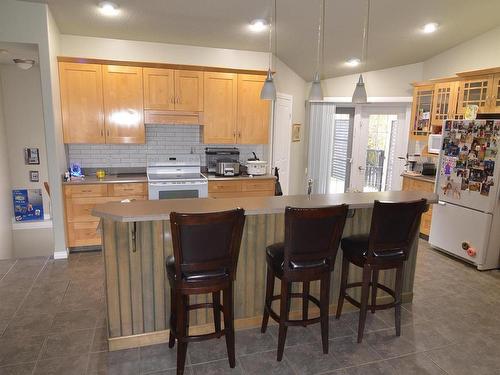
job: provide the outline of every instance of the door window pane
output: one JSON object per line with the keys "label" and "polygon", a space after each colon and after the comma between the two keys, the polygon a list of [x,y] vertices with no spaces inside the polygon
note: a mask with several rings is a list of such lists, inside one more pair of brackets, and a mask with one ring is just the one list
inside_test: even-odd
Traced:
{"label": "door window pane", "polygon": [[351,150],[354,109],[350,108],[338,108],[335,115],[334,130],[332,136],[332,151],[331,174],[329,188],[329,193],[344,193],[347,189],[349,183],[351,160]]}

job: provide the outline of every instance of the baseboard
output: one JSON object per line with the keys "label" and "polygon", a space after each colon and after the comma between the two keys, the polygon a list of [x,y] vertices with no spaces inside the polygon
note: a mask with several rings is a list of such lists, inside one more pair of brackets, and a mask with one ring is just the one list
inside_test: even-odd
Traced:
{"label": "baseboard", "polygon": [[68,249],[60,251],[54,251],[53,256],[54,259],[57,260],[67,259],[68,257]]}

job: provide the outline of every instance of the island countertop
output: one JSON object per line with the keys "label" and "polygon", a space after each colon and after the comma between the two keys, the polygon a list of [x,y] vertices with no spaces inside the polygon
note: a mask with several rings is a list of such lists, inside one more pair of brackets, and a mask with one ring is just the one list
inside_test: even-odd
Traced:
{"label": "island countertop", "polygon": [[424,198],[431,204],[437,203],[439,197],[433,193],[409,191],[391,191],[387,192],[353,193],[314,195],[297,195],[266,197],[222,198],[180,199],[164,200],[134,201],[126,203],[118,202],[111,202],[98,205],[91,211],[94,216],[119,222],[132,222],[168,220],[171,212],[202,213],[229,210],[238,207],[244,208],[246,215],[275,214],[284,212],[286,206],[301,207],[321,207],[333,205],[346,204],[352,209],[371,208],[375,200],[395,202],[409,201]]}

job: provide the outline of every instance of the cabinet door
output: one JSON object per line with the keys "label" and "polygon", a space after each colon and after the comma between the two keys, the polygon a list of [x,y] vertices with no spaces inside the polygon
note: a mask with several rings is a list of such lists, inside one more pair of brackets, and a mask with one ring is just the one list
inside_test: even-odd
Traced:
{"label": "cabinet door", "polygon": [[203,111],[203,72],[198,71],[176,70],[174,75],[175,79],[175,110],[186,111]]}
{"label": "cabinet door", "polygon": [[236,142],[236,127],[237,105],[237,74],[227,73],[205,72],[204,77],[204,143],[232,144]]}
{"label": "cabinet door", "polygon": [[238,97],[237,120],[237,143],[244,144],[268,144],[269,122],[269,107],[270,101],[260,99],[260,94],[265,77],[260,75],[250,75],[238,74]]}
{"label": "cabinet door", "polygon": [[457,112],[464,115],[467,105],[477,105],[479,108],[477,113],[485,113],[489,112],[489,92],[491,89],[491,76],[484,76],[480,77],[476,77],[472,79],[466,79],[462,81],[461,80]]}
{"label": "cabinet door", "polygon": [[117,144],[126,143],[145,143],[145,130],[143,118],[143,75],[142,68],[138,67],[104,65],[103,70],[104,103],[106,134],[106,143],[113,143]]}
{"label": "cabinet door", "polygon": [[161,110],[174,110],[175,106],[174,99],[175,101],[174,84],[174,71],[170,69],[143,68],[144,92],[144,109]]}
{"label": "cabinet door", "polygon": [[458,93],[459,81],[454,82],[436,83],[434,89],[434,95],[432,109],[431,125],[443,126],[443,120],[453,119],[457,108]]}
{"label": "cabinet door", "polygon": [[491,99],[490,112],[493,113],[499,113],[500,111],[500,74],[498,74],[493,77],[493,81],[491,93]]}
{"label": "cabinet door", "polygon": [[105,142],[104,129],[104,120],[103,97],[101,65],[93,64],[84,64],[60,62],[59,65],[60,89],[63,130],[64,143],[94,143],[96,144]]}
{"label": "cabinet door", "polygon": [[414,138],[423,137],[427,137],[430,131],[430,123],[432,108],[432,104],[434,93],[434,85],[427,85],[425,86],[419,86],[414,89],[412,112],[411,131],[411,136]]}

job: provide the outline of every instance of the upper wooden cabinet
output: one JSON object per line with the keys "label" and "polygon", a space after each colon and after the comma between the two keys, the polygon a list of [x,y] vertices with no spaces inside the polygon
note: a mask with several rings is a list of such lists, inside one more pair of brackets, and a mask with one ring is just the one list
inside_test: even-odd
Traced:
{"label": "upper wooden cabinet", "polygon": [[493,76],[492,92],[492,99],[491,106],[492,112],[496,113],[500,113],[500,74],[497,74]]}
{"label": "upper wooden cabinet", "polygon": [[448,82],[435,83],[434,87],[434,95],[432,104],[431,125],[434,126],[442,126],[444,121],[444,120],[457,118],[457,106],[459,87],[459,81],[452,81]]}
{"label": "upper wooden cabinet", "polygon": [[411,134],[414,138],[419,136],[426,137],[431,132],[430,124],[432,105],[434,94],[434,85],[429,85],[417,86],[414,88],[412,112],[411,125]]}
{"label": "upper wooden cabinet", "polygon": [[246,144],[268,144],[269,123],[270,113],[269,111],[270,102],[265,100],[260,99],[260,92],[266,76],[239,74],[238,79],[237,136],[237,143]]}
{"label": "upper wooden cabinet", "polygon": [[236,143],[237,98],[238,93],[237,84],[237,74],[231,73],[205,72],[204,77],[204,143],[227,144],[232,144]]}
{"label": "upper wooden cabinet", "polygon": [[478,105],[478,113],[484,113],[489,112],[490,103],[491,87],[493,83],[492,80],[492,76],[481,76],[463,79],[460,83],[460,89],[457,112],[463,114],[469,105]]}
{"label": "upper wooden cabinet", "polygon": [[181,70],[150,68],[143,68],[144,82],[144,106],[145,110],[186,111],[198,112],[203,111],[203,72],[197,71]]}
{"label": "upper wooden cabinet", "polygon": [[103,104],[103,99],[102,76],[101,65],[95,64],[84,64],[60,62],[59,69],[61,105],[63,126],[63,137],[65,143],[105,143],[104,111]]}
{"label": "upper wooden cabinet", "polygon": [[104,65],[103,70],[104,104],[106,132],[106,143],[145,143],[144,111],[143,96],[143,73],[141,67]]}
{"label": "upper wooden cabinet", "polygon": [[174,70],[170,69],[143,68],[144,92],[144,109],[161,110],[174,110],[175,106],[174,99],[175,101],[174,80]]}

